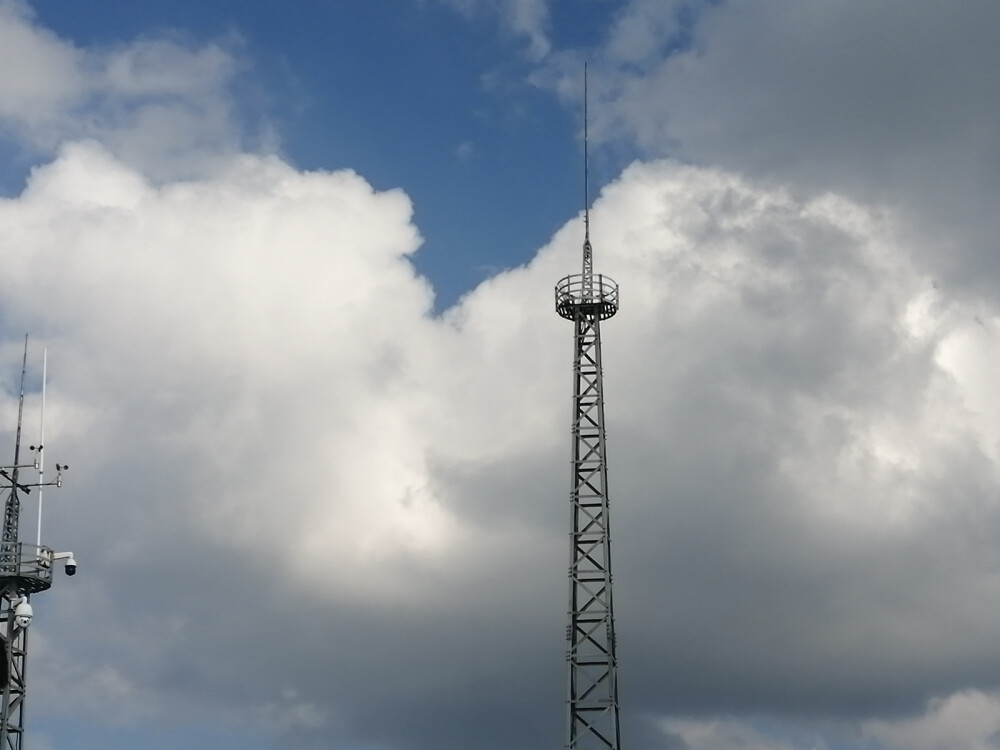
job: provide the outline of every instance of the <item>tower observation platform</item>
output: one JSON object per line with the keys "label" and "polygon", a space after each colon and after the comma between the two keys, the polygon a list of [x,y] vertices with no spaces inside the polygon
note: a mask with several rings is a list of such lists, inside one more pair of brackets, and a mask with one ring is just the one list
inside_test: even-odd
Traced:
{"label": "tower observation platform", "polygon": [[18,594],[33,594],[43,592],[52,586],[52,573],[54,561],[54,551],[48,547],[29,543],[4,541],[0,543],[0,591]]}
{"label": "tower observation platform", "polygon": [[560,279],[555,288],[555,309],[562,318],[572,321],[581,316],[594,317],[602,321],[611,318],[617,313],[619,289],[616,282],[603,274],[591,275],[573,274]]}

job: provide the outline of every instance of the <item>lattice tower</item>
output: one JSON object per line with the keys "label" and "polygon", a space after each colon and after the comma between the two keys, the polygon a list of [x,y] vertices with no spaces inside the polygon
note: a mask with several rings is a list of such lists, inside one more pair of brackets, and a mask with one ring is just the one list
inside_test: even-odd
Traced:
{"label": "lattice tower", "polygon": [[[613,607],[607,465],[605,449],[605,424],[600,323],[614,316],[618,309],[618,285],[610,278],[593,272],[593,253],[589,231],[589,176],[585,167],[585,231],[582,272],[564,277],[555,287],[556,313],[575,324],[574,342],[569,593],[568,625],[566,629],[568,673],[566,727],[567,750],[619,750],[620,742],[616,644]],[[587,161],[587,122],[585,94],[585,165]]]}

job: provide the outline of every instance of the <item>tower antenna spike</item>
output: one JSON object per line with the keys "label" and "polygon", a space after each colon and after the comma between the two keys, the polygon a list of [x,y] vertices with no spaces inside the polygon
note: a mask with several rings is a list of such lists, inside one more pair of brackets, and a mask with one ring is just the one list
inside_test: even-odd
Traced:
{"label": "tower antenna spike", "polygon": [[589,213],[589,151],[588,114],[588,90],[587,65],[585,61],[584,72],[584,169],[585,233],[583,246],[582,271],[583,290],[585,297],[593,298],[593,252],[590,240],[589,230],[590,226]]}
{"label": "tower antenna spike", "polygon": [[589,139],[588,126],[589,122],[588,109],[588,77],[587,64],[585,61],[584,68],[584,190],[585,194],[584,198],[585,208],[585,243],[589,245]]}

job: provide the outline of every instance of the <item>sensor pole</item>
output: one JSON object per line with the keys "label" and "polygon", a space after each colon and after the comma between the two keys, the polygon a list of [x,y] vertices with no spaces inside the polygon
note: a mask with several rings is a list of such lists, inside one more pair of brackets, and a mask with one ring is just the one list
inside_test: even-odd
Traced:
{"label": "sensor pole", "polygon": [[[64,468],[57,464],[57,475],[55,481],[43,482],[43,444],[29,447],[39,455],[32,463],[22,464],[20,455],[25,393],[25,378],[27,366],[27,335],[23,355],[13,464],[0,467],[0,494],[5,494],[3,531],[0,540],[0,692],[0,750],[23,750],[24,730],[24,704],[27,692],[26,671],[28,639],[26,633],[34,615],[29,600],[30,596],[47,590],[51,587],[54,564],[57,560],[72,559],[70,553],[57,553],[51,548],[41,545],[41,501],[39,505],[38,541],[34,544],[19,541],[19,517],[22,498],[37,487],[40,501],[42,486],[61,485],[61,473]],[[28,470],[38,470],[37,481],[24,481],[22,473]],[[43,403],[47,361],[43,358]]]}

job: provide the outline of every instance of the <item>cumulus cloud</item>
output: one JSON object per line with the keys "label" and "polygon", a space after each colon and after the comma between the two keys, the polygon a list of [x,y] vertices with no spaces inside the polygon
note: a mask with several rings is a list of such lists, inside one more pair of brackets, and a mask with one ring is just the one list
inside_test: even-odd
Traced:
{"label": "cumulus cloud", "polygon": [[39,26],[30,7],[21,0],[0,1],[0,67],[19,72],[0,81],[0,133],[36,155],[51,155],[66,139],[95,138],[154,179],[168,179],[204,173],[218,160],[267,135],[265,128],[259,136],[245,133],[234,114],[235,104],[227,90],[241,69],[238,37],[224,39],[198,46],[165,35],[106,48],[83,49]]}
{"label": "cumulus cloud", "polygon": [[[965,3],[958,9],[942,3],[918,6],[903,2],[872,4],[852,0],[808,6],[777,1],[710,3],[691,0],[663,3],[634,0],[623,7],[601,48],[592,57],[594,137],[637,145],[642,152],[720,166],[815,193],[835,189],[860,201],[893,205],[922,238],[923,259],[942,280],[987,294],[997,278],[995,238],[999,232],[990,198],[1000,187],[994,165],[1000,152],[1000,114],[994,75],[999,53],[988,31],[997,24],[998,7],[990,2]],[[570,92],[565,81],[577,68],[575,50],[559,50],[537,81]]]}
{"label": "cumulus cloud", "polygon": [[[494,524],[470,498],[441,483],[432,466],[463,476],[539,447],[522,443],[520,431],[553,437],[560,420],[533,411],[539,400],[550,401],[552,380],[534,372],[554,357],[531,363],[513,331],[469,355],[465,339],[487,333],[506,309],[512,281],[494,280],[476,309],[455,310],[446,320],[430,319],[431,291],[406,260],[419,244],[408,199],[401,192],[376,193],[353,172],[303,174],[274,158],[240,157],[213,179],[156,186],[93,142],[68,145],[52,163],[36,170],[22,195],[0,203],[0,222],[5,226],[3,299],[10,361],[16,360],[16,330],[32,330],[34,347],[50,347],[50,431],[73,457],[75,490],[86,498],[52,520],[53,535],[78,527],[73,543],[99,585],[71,606],[101,609],[113,641],[88,633],[90,662],[71,670],[64,655],[49,661],[63,672],[104,675],[109,679],[72,699],[99,713],[88,701],[114,685],[139,703],[130,717],[163,716],[160,694],[188,682],[233,686],[248,680],[237,657],[176,658],[190,637],[214,646],[231,629],[250,630],[262,643],[284,628],[305,627],[312,646],[324,630],[279,612],[301,598],[315,599],[328,626],[331,608],[349,610],[337,643],[358,644],[330,656],[345,661],[353,683],[389,650],[404,664],[415,624],[389,629],[391,644],[376,655],[364,634],[376,622],[408,612],[417,619],[480,601],[473,571],[492,576],[489,560],[502,552],[504,532],[528,540],[537,535],[522,518]],[[262,633],[243,622],[245,608],[230,609],[233,593],[244,588],[267,615]],[[288,715],[299,729],[321,727],[313,696]],[[372,671],[372,692],[394,680],[389,669]],[[117,489],[107,495],[99,488],[110,471]],[[548,319],[548,304],[524,316]],[[272,706],[272,697],[260,693],[252,703]],[[456,417],[466,410],[480,415],[470,422]],[[302,690],[292,674],[287,690]],[[273,652],[264,661],[290,658]]]}
{"label": "cumulus cloud", "polygon": [[[431,317],[431,291],[406,260],[420,242],[404,194],[375,192],[355,173],[301,173],[275,158],[241,156],[211,179],[156,185],[94,143],[78,143],[35,172],[24,193],[0,205],[6,273],[1,279],[9,370],[16,364],[19,331],[29,329],[50,352],[53,440],[74,459],[73,501],[52,515],[51,533],[69,539],[91,568],[49,606],[112,619],[105,631],[84,634],[87,658],[51,645],[61,672],[96,675],[134,702],[133,717],[168,721],[174,707],[267,717],[290,733],[442,747],[463,746],[462,717],[481,715],[498,695],[526,716],[522,736],[494,713],[497,747],[545,726],[545,694],[558,695],[560,628],[565,489],[562,484],[570,332],[550,309],[551,282],[577,264],[581,225],[571,221],[529,265],[492,277],[442,317]],[[997,313],[944,298],[899,244],[891,221],[833,195],[806,202],[719,171],[662,162],[633,166],[604,191],[592,214],[599,266],[623,284],[623,312],[607,325],[606,348],[621,625],[634,711],[865,712],[920,705],[925,690],[983,682],[995,619],[983,603],[996,596],[996,441],[982,414],[992,406],[967,340],[995,340]],[[261,647],[277,638],[295,645],[274,651]]]}

